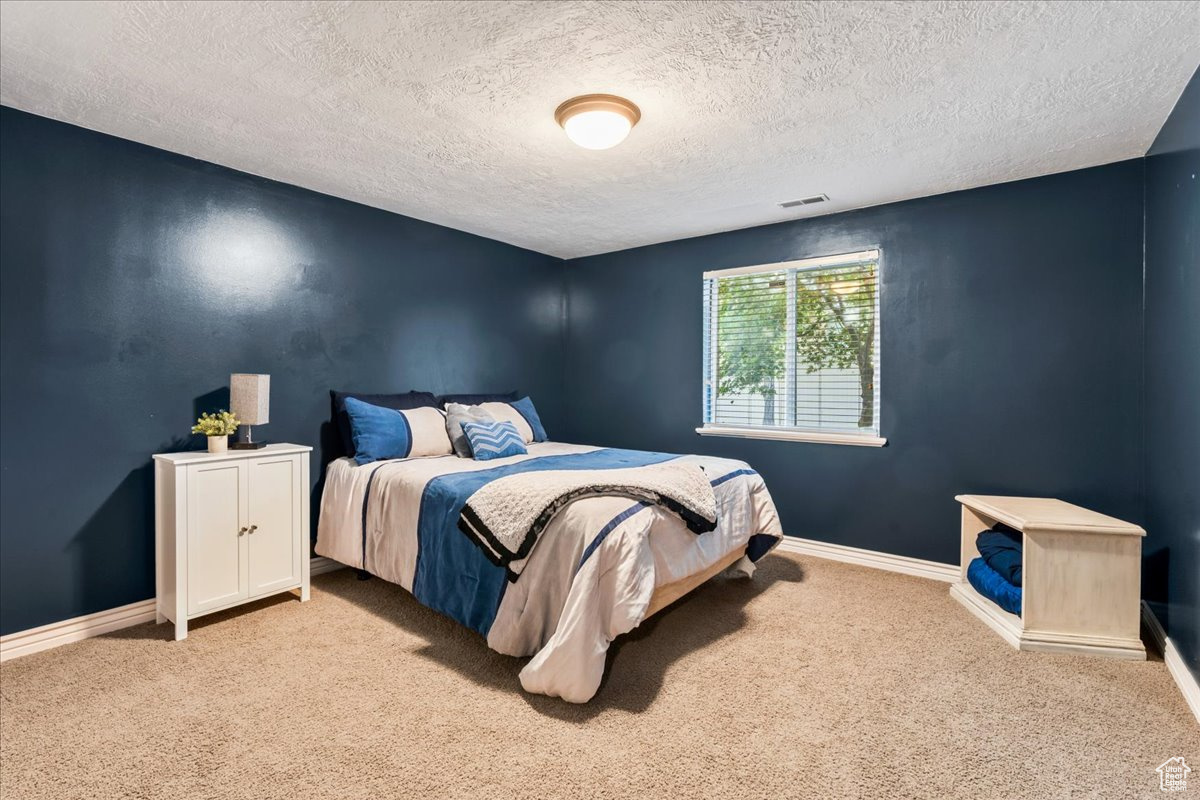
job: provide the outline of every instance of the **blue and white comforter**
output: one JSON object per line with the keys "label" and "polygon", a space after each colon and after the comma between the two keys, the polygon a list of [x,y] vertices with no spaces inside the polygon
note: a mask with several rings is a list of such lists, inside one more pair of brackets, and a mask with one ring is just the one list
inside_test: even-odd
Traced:
{"label": "blue and white comforter", "polygon": [[[449,456],[385,461],[359,466],[351,458],[334,461],[327,470],[315,552],[401,585],[426,605],[482,633],[491,649],[513,656],[534,656],[521,673],[522,686],[529,691],[586,703],[600,685],[609,641],[641,623],[655,588],[698,573],[735,550],[748,553],[742,569],[771,549],[782,534],[775,508],[761,477],[741,461],[612,449],[549,442],[530,445],[529,454],[483,462]],[[706,469],[717,500],[717,529],[697,536],[677,516],[659,507],[619,497],[587,497],[572,502],[547,525],[515,582],[457,527],[462,509],[473,492],[503,476],[544,471],[620,469],[671,462],[693,463]]]}

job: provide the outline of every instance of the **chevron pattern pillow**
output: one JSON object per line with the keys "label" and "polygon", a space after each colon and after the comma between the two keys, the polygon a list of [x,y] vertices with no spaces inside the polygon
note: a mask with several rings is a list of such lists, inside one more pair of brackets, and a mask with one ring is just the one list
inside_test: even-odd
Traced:
{"label": "chevron pattern pillow", "polygon": [[468,422],[463,423],[462,428],[470,444],[475,460],[488,460],[526,454],[527,450],[523,438],[513,423],[505,421],[499,422]]}

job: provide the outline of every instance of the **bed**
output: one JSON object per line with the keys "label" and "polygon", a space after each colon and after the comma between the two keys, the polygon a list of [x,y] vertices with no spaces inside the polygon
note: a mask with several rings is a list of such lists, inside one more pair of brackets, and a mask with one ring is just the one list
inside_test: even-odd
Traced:
{"label": "bed", "polygon": [[[529,445],[527,454],[487,461],[447,456],[384,460],[358,466],[353,458],[336,458],[326,469],[315,552],[403,587],[422,603],[479,632],[493,651],[531,659],[519,674],[524,690],[586,703],[601,685],[608,643],[728,567],[752,576],[755,562],[777,545],[782,534],[774,504],[762,478],[744,462],[710,457],[592,447],[547,441]],[[566,503],[548,520],[517,574],[512,564],[501,564],[460,528],[460,513],[474,493],[509,475],[533,475],[539,481],[568,470],[633,469],[664,464],[699,466],[715,497],[715,528],[698,533],[664,505],[622,496],[586,496]]]}

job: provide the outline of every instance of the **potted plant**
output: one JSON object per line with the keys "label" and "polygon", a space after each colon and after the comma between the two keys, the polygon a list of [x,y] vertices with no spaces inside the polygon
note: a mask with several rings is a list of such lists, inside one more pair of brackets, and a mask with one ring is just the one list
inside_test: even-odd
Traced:
{"label": "potted plant", "polygon": [[203,413],[191,430],[193,434],[204,434],[207,438],[209,453],[225,453],[228,448],[228,436],[236,431],[239,422],[234,414],[228,411],[222,410],[214,414]]}

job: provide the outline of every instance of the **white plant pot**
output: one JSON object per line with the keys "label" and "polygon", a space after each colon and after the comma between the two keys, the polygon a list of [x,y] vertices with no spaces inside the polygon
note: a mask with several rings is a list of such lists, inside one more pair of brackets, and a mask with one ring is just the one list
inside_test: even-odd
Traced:
{"label": "white plant pot", "polygon": [[228,435],[220,436],[207,436],[208,452],[214,454],[225,453],[228,449]]}

